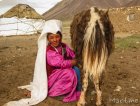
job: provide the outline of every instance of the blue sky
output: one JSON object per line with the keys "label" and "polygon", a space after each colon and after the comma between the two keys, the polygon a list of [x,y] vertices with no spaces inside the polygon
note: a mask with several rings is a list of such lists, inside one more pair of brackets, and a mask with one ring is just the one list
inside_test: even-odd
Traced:
{"label": "blue sky", "polygon": [[0,15],[4,13],[12,7],[15,6],[15,5],[20,3],[27,4],[34,8],[38,13],[42,14],[47,11],[47,10],[51,8],[59,2],[63,0],[0,0]]}

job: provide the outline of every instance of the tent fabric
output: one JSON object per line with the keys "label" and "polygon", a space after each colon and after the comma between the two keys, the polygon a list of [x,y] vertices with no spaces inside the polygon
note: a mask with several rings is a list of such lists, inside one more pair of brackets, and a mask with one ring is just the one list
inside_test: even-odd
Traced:
{"label": "tent fabric", "polygon": [[21,18],[13,17],[11,18],[0,18],[0,36],[5,36],[20,35],[27,35],[37,33],[39,31],[41,31],[43,26],[44,26],[45,20],[39,19],[31,19]]}
{"label": "tent fabric", "polygon": [[46,45],[48,45],[48,43],[46,35],[49,32],[56,33],[57,31],[61,31],[62,25],[61,21],[57,20],[49,20],[45,22],[45,25],[41,34],[38,40],[38,49],[35,65],[34,73],[33,78],[33,82],[30,83],[30,85],[21,86],[18,88],[30,90],[31,92],[31,98],[23,99],[16,101],[11,101],[3,105],[6,106],[28,106],[35,105],[39,103],[44,100],[47,96],[48,92],[48,84],[47,80],[48,81],[46,70]]}

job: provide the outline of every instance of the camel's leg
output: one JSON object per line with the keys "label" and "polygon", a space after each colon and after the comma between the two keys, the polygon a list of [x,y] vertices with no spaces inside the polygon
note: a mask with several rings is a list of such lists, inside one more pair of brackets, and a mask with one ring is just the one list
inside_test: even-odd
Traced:
{"label": "camel's leg", "polygon": [[99,76],[95,76],[97,77],[93,78],[94,86],[95,84],[95,89],[97,94],[96,101],[96,105],[98,106],[102,104],[102,93],[100,89],[99,80],[100,80]]}
{"label": "camel's leg", "polygon": [[77,106],[85,106],[86,103],[85,98],[88,85],[88,72],[85,72],[84,74],[83,81],[82,85],[83,83],[82,88],[82,89],[79,101],[78,100]]}

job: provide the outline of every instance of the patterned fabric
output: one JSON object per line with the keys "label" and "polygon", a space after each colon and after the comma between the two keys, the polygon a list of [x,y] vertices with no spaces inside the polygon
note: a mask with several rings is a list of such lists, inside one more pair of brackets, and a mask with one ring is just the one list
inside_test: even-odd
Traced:
{"label": "patterned fabric", "polygon": [[[71,63],[71,59],[75,57],[75,55],[73,51],[66,45],[65,44],[61,44],[59,47],[55,48],[50,45],[47,46],[46,55],[47,66],[48,80],[48,89],[49,87],[48,95],[54,97],[54,96],[58,96],[66,94],[64,98],[63,99],[64,102],[69,102],[73,101],[78,100],[80,95],[80,91],[76,90],[78,81],[77,78],[76,72],[75,71],[72,67]],[[63,50],[64,47],[66,52],[65,54],[64,52],[64,57],[62,54]],[[49,70],[48,68],[49,66]]]}

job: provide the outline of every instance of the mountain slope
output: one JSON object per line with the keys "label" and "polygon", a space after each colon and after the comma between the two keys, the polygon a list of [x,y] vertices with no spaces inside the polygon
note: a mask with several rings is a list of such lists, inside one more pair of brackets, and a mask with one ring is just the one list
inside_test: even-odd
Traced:
{"label": "mountain slope", "polygon": [[115,8],[122,7],[135,6],[140,5],[140,0],[64,0],[58,3],[58,4],[48,11],[43,14],[43,15],[45,18],[46,19],[50,19],[55,18],[64,20],[66,19],[70,19],[77,13],[83,10],[90,8],[91,6],[95,6],[101,8]]}

